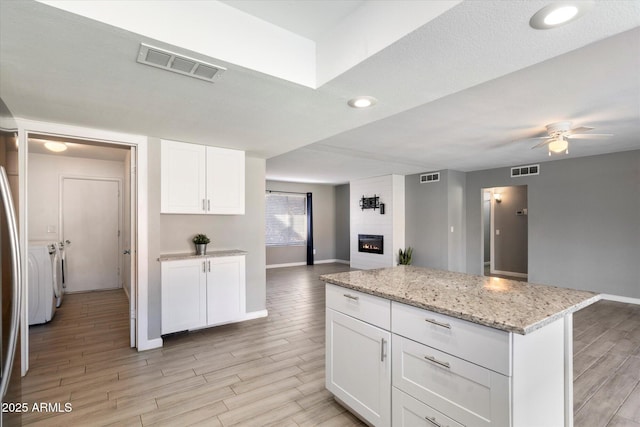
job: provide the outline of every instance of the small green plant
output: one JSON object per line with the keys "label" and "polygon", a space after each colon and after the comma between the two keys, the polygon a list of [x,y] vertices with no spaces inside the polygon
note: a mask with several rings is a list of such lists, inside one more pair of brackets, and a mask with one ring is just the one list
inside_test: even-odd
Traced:
{"label": "small green plant", "polygon": [[196,244],[206,244],[210,243],[211,240],[209,239],[207,235],[203,234],[198,234],[194,236],[193,241]]}
{"label": "small green plant", "polygon": [[413,250],[411,247],[407,247],[404,251],[401,249],[399,249],[399,255],[398,259],[399,265],[410,265],[412,261],[412,256]]}

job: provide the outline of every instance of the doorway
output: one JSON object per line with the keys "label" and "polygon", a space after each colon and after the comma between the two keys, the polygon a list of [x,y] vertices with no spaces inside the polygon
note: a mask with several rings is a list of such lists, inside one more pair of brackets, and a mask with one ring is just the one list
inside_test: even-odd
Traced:
{"label": "doorway", "polygon": [[[28,230],[26,239],[29,245],[33,242],[55,243],[59,248],[64,247],[64,285],[66,292],[104,291],[110,289],[123,289],[127,297],[113,299],[114,303],[125,304],[120,310],[113,310],[114,315],[126,313],[128,331],[127,340],[131,347],[137,347],[137,286],[139,270],[137,264],[137,216],[138,210],[136,165],[136,146],[47,134],[27,132],[27,180],[29,188],[26,203],[29,207],[27,216]],[[60,153],[50,152],[44,145],[49,142],[63,144],[66,149]],[[62,300],[57,310],[62,310],[66,304]]]}
{"label": "doorway", "polygon": [[527,185],[512,186],[484,188],[482,200],[483,234],[483,271],[485,276],[500,277],[518,280],[526,280],[528,276],[528,202]]}

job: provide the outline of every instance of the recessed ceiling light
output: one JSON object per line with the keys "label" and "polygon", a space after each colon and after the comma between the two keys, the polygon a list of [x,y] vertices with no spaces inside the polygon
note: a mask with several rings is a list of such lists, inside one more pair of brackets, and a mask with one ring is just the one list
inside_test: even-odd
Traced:
{"label": "recessed ceiling light", "polygon": [[365,108],[370,107],[376,104],[377,103],[377,99],[373,97],[369,96],[358,96],[348,101],[348,105],[353,108]]}
{"label": "recessed ceiling light", "polygon": [[549,4],[534,14],[530,20],[530,26],[535,29],[548,29],[555,28],[570,22],[582,16],[594,6],[595,1],[574,1],[572,2],[561,2]]}
{"label": "recessed ceiling light", "polygon": [[68,149],[66,143],[49,141],[44,144],[44,147],[53,152],[62,152]]}

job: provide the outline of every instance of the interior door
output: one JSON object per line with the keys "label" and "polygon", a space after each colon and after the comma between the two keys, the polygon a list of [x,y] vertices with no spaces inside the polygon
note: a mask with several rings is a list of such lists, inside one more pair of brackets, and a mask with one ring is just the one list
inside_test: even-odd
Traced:
{"label": "interior door", "polygon": [[66,292],[74,292],[111,289],[121,287],[119,266],[120,256],[120,181],[116,179],[88,178],[76,178],[62,177],[62,226],[63,240],[68,240],[73,243],[67,247],[65,279],[67,284]]}

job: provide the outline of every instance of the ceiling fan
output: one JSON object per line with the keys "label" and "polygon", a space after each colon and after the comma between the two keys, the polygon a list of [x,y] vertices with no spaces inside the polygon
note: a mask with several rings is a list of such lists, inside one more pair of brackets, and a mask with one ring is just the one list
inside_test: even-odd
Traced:
{"label": "ceiling fan", "polygon": [[563,121],[546,125],[548,136],[532,138],[526,140],[543,140],[531,148],[533,149],[547,146],[550,157],[552,153],[560,153],[564,152],[568,154],[568,148],[570,140],[578,139],[601,138],[607,138],[612,136],[612,134],[597,134],[587,133],[595,128],[585,126],[572,128],[572,121]]}

